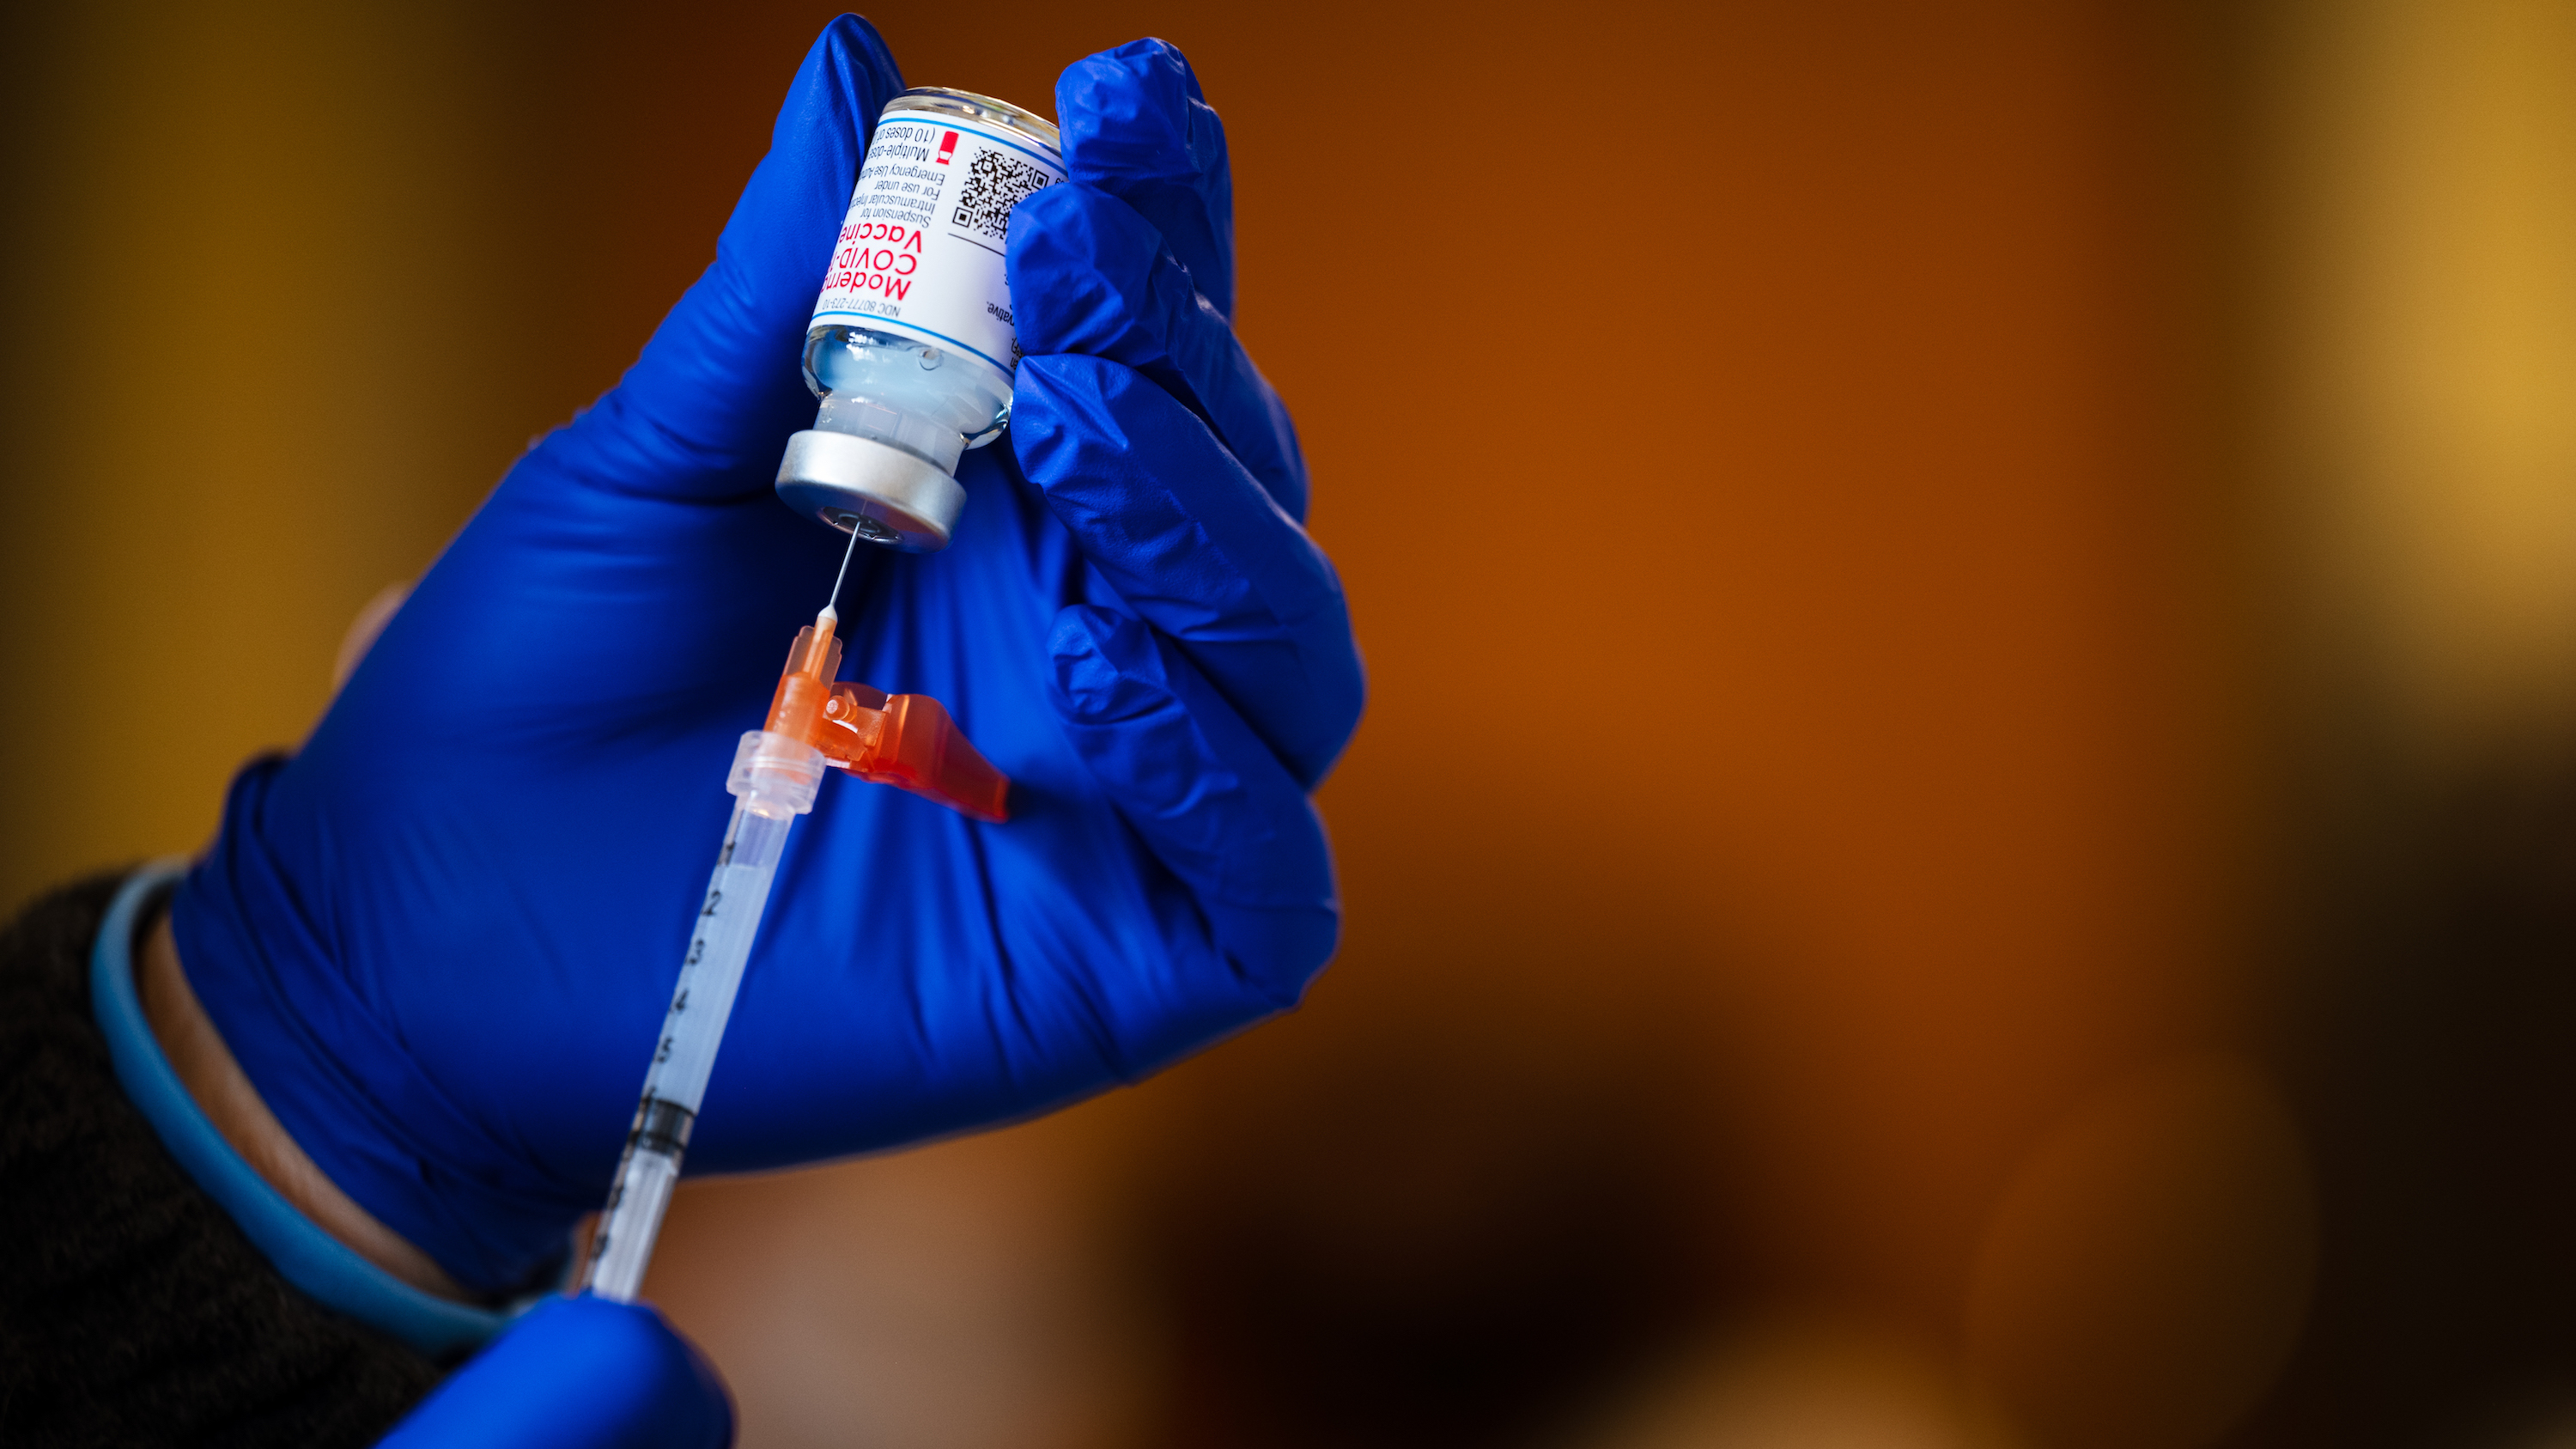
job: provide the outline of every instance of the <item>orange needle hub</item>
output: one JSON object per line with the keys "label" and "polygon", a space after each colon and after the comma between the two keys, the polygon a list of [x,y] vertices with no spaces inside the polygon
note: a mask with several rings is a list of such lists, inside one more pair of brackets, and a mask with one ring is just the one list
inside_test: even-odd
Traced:
{"label": "orange needle hub", "polygon": [[837,616],[827,609],[814,624],[800,630],[776,688],[764,728],[805,742],[822,752],[828,765],[869,781],[904,789],[976,819],[999,823],[1007,819],[1008,778],[983,758],[936,699],[919,695],[887,695],[865,684],[835,679],[843,651],[835,631]]}

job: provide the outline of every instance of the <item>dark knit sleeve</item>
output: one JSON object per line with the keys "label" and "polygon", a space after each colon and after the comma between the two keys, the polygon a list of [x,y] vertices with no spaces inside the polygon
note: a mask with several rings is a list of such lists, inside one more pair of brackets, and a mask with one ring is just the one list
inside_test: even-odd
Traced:
{"label": "dark knit sleeve", "polygon": [[90,1007],[87,958],[118,881],[112,877],[80,883],[37,901],[0,935],[0,1445],[358,1446],[373,1443],[435,1383],[439,1369],[409,1348],[308,1298],[284,1281],[220,1208],[181,1169],[122,1091]]}

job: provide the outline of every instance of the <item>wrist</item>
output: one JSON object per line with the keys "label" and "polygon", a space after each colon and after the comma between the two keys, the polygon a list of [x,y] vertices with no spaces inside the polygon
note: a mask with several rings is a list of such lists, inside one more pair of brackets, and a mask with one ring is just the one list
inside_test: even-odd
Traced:
{"label": "wrist", "polygon": [[142,927],[184,872],[179,861],[150,863],[130,876],[117,891],[90,949],[88,1001],[119,1085],[173,1160],[285,1282],[324,1307],[355,1319],[436,1360],[452,1359],[487,1342],[508,1324],[512,1310],[495,1310],[436,1296],[398,1278],[331,1234],[287,1198],[226,1139],[179,1078],[146,1017],[139,994],[137,960],[151,933]]}
{"label": "wrist", "polygon": [[137,962],[136,983],[146,1022],[177,1078],[212,1125],[257,1174],[318,1227],[371,1264],[411,1287],[453,1301],[468,1301],[468,1295],[433,1259],[366,1211],[330,1180],[285,1130],[257,1092],[203,1010],[185,976],[167,913],[153,927]]}

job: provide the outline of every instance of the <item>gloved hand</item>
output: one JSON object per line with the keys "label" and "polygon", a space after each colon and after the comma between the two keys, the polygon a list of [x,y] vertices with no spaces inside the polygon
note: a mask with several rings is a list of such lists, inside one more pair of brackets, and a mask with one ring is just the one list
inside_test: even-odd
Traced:
{"label": "gloved hand", "polygon": [[[986,827],[897,791],[836,776],[792,838],[686,1161],[697,1172],[781,1167],[1016,1119],[1141,1075],[1295,1001],[1334,949],[1339,918],[1326,839],[1307,798],[1356,725],[1363,682],[1335,572],[1300,527],[1307,482],[1291,423],[1232,335],[1231,185],[1222,130],[1177,51],[1144,41],[1074,65],[1056,98],[1073,182],[1024,201],[1010,251],[1022,362],[1012,428],[960,468],[970,499],[947,552],[914,558],[862,548],[841,603],[849,678],[938,698],[1014,785],[1010,823]],[[518,463],[392,619],[299,755],[250,765],[233,784],[218,838],[176,897],[173,926],[187,978],[281,1124],[338,1186],[475,1292],[528,1282],[606,1190],[731,803],[722,786],[739,734],[758,726],[790,640],[824,602],[845,540],[779,504],[770,486],[786,437],[814,416],[798,367],[803,336],[874,117],[903,84],[876,33],[844,16],[811,49],[716,256],[616,389]]]}
{"label": "gloved hand", "polygon": [[541,1302],[446,1380],[379,1442],[379,1449],[720,1449],[733,1439],[733,1413],[722,1382],[708,1363],[649,1306],[584,1297]]}

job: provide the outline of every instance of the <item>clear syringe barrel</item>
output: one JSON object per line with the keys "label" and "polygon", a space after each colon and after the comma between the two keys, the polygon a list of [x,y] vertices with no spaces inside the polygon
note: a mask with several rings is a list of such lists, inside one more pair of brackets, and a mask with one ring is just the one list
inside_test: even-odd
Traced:
{"label": "clear syringe barrel", "polygon": [[677,980],[608,1204],[594,1234],[584,1288],[600,1297],[629,1302],[637,1296],[716,1057],[790,827],[796,816],[810,811],[826,764],[820,750],[784,735],[755,730],[743,736],[726,786],[737,802]]}

